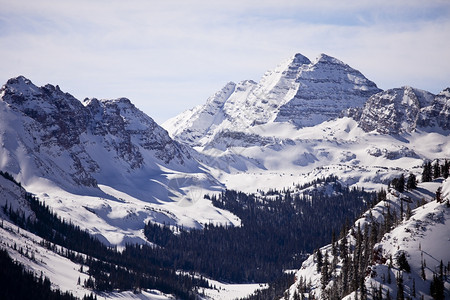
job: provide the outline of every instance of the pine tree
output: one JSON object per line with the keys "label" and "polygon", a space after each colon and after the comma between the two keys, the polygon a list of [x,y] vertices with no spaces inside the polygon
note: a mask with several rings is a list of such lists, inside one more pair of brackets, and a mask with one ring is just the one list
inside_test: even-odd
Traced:
{"label": "pine tree", "polygon": [[322,289],[325,290],[327,283],[328,285],[329,277],[329,268],[328,255],[328,251],[326,251],[324,257],[321,272],[321,279]]}
{"label": "pine tree", "polygon": [[439,203],[443,202],[442,201],[442,187],[438,187],[438,190],[437,188],[435,195],[436,193],[436,201]]}
{"label": "pine tree", "polygon": [[410,174],[408,178],[406,186],[408,190],[416,189],[417,187],[417,180],[415,175],[411,173]]}
{"label": "pine tree", "polygon": [[404,290],[403,277],[401,273],[398,273],[397,278],[397,295],[396,299],[399,300],[404,300]]}
{"label": "pine tree", "polygon": [[407,206],[406,215],[406,220],[409,220],[412,215],[412,211],[410,206],[408,202]]}
{"label": "pine tree", "polygon": [[387,300],[392,300],[390,293],[390,289],[388,287],[386,297]]}
{"label": "pine tree", "polygon": [[361,268],[362,272],[364,272],[372,258],[372,249],[374,249],[370,247],[369,240],[369,226],[367,223],[365,227],[364,225],[363,240],[363,248],[362,259]]}
{"label": "pine tree", "polygon": [[405,178],[403,174],[400,174],[402,175],[398,178],[394,178],[391,182],[390,185],[396,190],[400,192],[404,192],[405,182]]}
{"label": "pine tree", "polygon": [[421,261],[421,276],[424,281],[426,280],[425,265],[423,258]]}
{"label": "pine tree", "polygon": [[342,268],[340,280],[341,293],[341,297],[342,296],[346,295],[348,291],[349,275],[349,270],[350,264],[348,254],[347,242],[347,238],[345,236],[344,238],[340,240],[340,255],[342,259]]}
{"label": "pine tree", "polygon": [[442,279],[438,276],[435,274],[433,274],[433,279],[430,284],[430,295],[434,298],[432,299],[443,300],[444,298],[444,283]]}
{"label": "pine tree", "polygon": [[405,178],[403,174],[401,174],[400,178],[399,176],[398,185],[398,191],[400,192],[404,192],[405,182]]}
{"label": "pine tree", "polygon": [[372,289],[372,294],[373,298],[371,299],[376,300],[381,300],[383,299],[382,292],[382,287],[380,283],[378,286],[378,288],[374,287]]}
{"label": "pine tree", "polygon": [[370,243],[369,250],[372,254],[372,250],[371,252],[370,249],[374,249],[373,248],[378,241],[378,234],[379,224],[374,222],[372,222],[372,224],[370,232]]}
{"label": "pine tree", "polygon": [[449,177],[450,167],[450,162],[446,159],[444,163],[441,168],[441,172],[443,177],[446,179]]}
{"label": "pine tree", "polygon": [[403,202],[404,202],[401,198],[400,201],[400,215],[399,220],[400,218],[399,222],[402,222],[404,213],[404,207]]}
{"label": "pine tree", "polygon": [[433,178],[435,178],[435,179],[440,177],[441,175],[441,168],[439,164],[439,161],[438,158],[433,166]]}
{"label": "pine tree", "polygon": [[385,201],[386,199],[387,194],[386,190],[382,189],[377,193],[377,199],[378,203],[382,201]]}
{"label": "pine tree", "polygon": [[332,231],[332,256],[336,256],[337,252],[336,241],[336,236],[334,228]]}
{"label": "pine tree", "polygon": [[362,300],[366,300],[367,298],[367,292],[365,284],[364,276],[361,276],[360,279],[359,287],[360,293],[360,299]]}
{"label": "pine tree", "polygon": [[317,265],[317,272],[320,273],[321,271],[323,260],[322,254],[320,249],[318,249],[316,253]]}
{"label": "pine tree", "polygon": [[382,233],[386,233],[390,231],[392,226],[394,222],[393,217],[392,213],[391,215],[390,205],[387,205],[387,210],[384,214],[384,227],[383,225],[384,232]]}
{"label": "pine tree", "polygon": [[397,262],[399,266],[400,270],[402,270],[408,273],[410,273],[410,266],[407,260],[406,256],[404,252],[402,252],[397,259]]}
{"label": "pine tree", "polygon": [[422,175],[422,182],[428,182],[432,181],[432,169],[431,162],[426,162],[424,165]]}

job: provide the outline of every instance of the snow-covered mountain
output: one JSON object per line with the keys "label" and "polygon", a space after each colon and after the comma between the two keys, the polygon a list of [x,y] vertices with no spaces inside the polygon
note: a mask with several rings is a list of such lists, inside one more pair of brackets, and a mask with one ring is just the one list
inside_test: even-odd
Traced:
{"label": "snow-covered mountain", "polygon": [[369,96],[381,91],[377,86],[358,71],[335,58],[322,54],[313,62],[301,54],[295,54],[294,56],[277,66],[274,70],[266,72],[259,83],[249,80],[241,82],[237,84],[230,82],[220,91],[209,98],[206,103],[183,113],[176,117],[167,121],[163,125],[176,140],[195,146],[204,146],[213,140],[215,136],[227,131],[251,132],[254,126],[276,122],[290,122],[298,128],[316,125],[330,119],[337,117],[341,111],[350,107],[361,107]]}
{"label": "snow-covered mountain", "polygon": [[[311,255],[303,264],[296,274],[296,281],[285,294],[291,299],[297,299],[328,298],[340,298],[339,295],[346,295],[345,299],[352,299],[364,295],[369,299],[383,299],[394,298],[401,291],[404,299],[433,299],[430,288],[433,281],[441,275],[447,278],[447,266],[450,261],[450,206],[450,180],[439,179],[434,182],[421,183],[417,189],[401,193],[393,190],[378,204],[363,214],[335,245],[330,244],[320,248],[321,256],[320,266],[318,253]],[[448,279],[443,279],[443,299],[449,297],[450,284]],[[441,201],[434,199],[437,188],[441,188]],[[344,285],[344,276],[347,281]]]}
{"label": "snow-covered mountain", "polygon": [[114,244],[122,244],[129,240],[142,241],[143,236],[140,231],[148,220],[173,224],[182,224],[188,227],[201,227],[200,223],[213,221],[238,224],[238,220],[230,214],[216,209],[202,197],[204,193],[220,188],[221,184],[201,169],[201,165],[191,156],[192,150],[172,140],[167,132],[125,98],[110,100],[87,99],[81,102],[69,94],[62,92],[58,86],[48,85],[39,88],[26,78],[19,76],[8,81],[0,90],[0,169],[9,172],[29,190],[50,204],[61,216],[72,220],[107,242]]}
{"label": "snow-covered mountain", "polygon": [[437,95],[410,87],[397,88],[381,91],[359,72],[338,60],[322,54],[314,63],[299,53],[272,71],[267,72],[259,82],[245,81],[238,84],[230,83],[207,100],[205,104],[185,112],[163,124],[175,140],[194,146],[201,154],[198,158],[216,178],[230,188],[252,192],[258,189],[286,186],[286,181],[305,182],[312,180],[314,176],[336,175],[346,180],[348,184],[376,188],[386,184],[390,178],[405,170],[417,168],[427,159],[444,158],[450,156],[449,121],[450,94],[448,88]]}
{"label": "snow-covered mountain", "polygon": [[[0,232],[2,245],[2,249],[6,249],[11,257],[25,266],[27,270],[31,270],[37,275],[41,273],[46,277],[50,278],[54,288],[58,288],[64,291],[70,291],[73,295],[81,297],[92,292],[77,284],[78,277],[83,281],[87,279],[88,275],[79,271],[80,267],[75,263],[66,258],[59,255],[40,244],[43,239],[31,233],[24,230],[17,230],[17,225],[11,222],[1,208],[0,215],[2,222],[0,228]],[[35,220],[36,216],[25,199],[26,190],[0,175],[0,205],[2,208],[6,205],[14,211],[18,211],[24,214],[25,217]]]}
{"label": "snow-covered mountain", "polygon": [[[105,152],[109,153],[108,165],[120,164],[121,171],[130,172],[139,168],[144,164],[145,151],[152,152],[153,159],[145,161],[146,166],[152,162],[170,164],[182,170],[185,163],[191,163],[189,152],[182,146],[172,140],[164,129],[160,127],[149,117],[140,111],[126,98],[107,100],[87,99],[82,103],[69,94],[62,92],[58,86],[47,85],[39,89],[29,80],[21,76],[9,80],[0,91],[2,102],[3,124],[2,128],[8,128],[6,122],[12,122],[14,117],[22,122],[16,126],[9,126],[10,131],[2,134],[15,134],[27,153],[39,153],[39,158],[44,157],[40,164],[47,165],[49,171],[51,162],[57,166],[63,164],[62,173],[67,172],[70,177],[64,179],[77,185],[94,186],[98,183],[94,177],[104,160],[94,156],[100,154],[90,150],[99,144],[104,146]],[[3,166],[7,166],[13,163],[13,153],[4,156]],[[18,179],[26,182],[27,174],[23,170]],[[58,180],[60,176],[53,176],[51,180]],[[67,151],[69,157],[61,157]],[[14,166],[18,175],[19,166]],[[7,135],[4,140],[11,140]],[[189,165],[190,170],[196,166]],[[101,153],[104,159],[105,153]]]}

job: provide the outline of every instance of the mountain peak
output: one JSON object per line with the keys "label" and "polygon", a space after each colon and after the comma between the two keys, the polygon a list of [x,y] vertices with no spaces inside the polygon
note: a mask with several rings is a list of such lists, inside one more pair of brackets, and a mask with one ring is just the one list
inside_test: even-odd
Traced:
{"label": "mountain peak", "polygon": [[258,83],[251,81],[244,81],[237,84],[229,84],[223,89],[208,99],[206,105],[199,106],[169,120],[163,125],[171,133],[174,138],[194,146],[204,146],[213,141],[220,131],[246,132],[255,126],[274,122],[289,123],[299,127],[313,126],[336,117],[345,109],[352,107],[362,107],[365,101],[372,95],[381,91],[375,84],[358,71],[337,59],[322,53],[314,63],[300,53],[296,53],[273,69],[266,72]]}
{"label": "mountain peak", "polygon": [[127,98],[123,97],[119,98],[113,99],[106,99],[88,98],[84,99],[83,102],[84,106],[94,108],[97,110],[101,108],[99,107],[116,107],[120,109],[137,109],[133,103]]}
{"label": "mountain peak", "polygon": [[281,122],[289,122],[294,124],[298,127],[304,127],[313,126],[330,119],[337,117],[341,111],[350,107],[362,107],[367,98],[376,93],[381,91],[374,83],[366,78],[362,73],[339,60],[328,55],[321,53],[314,62],[301,68],[298,72],[295,82],[297,86],[293,88],[294,95],[280,107],[277,115],[274,121]]}
{"label": "mountain peak", "polygon": [[39,93],[39,88],[35,85],[27,78],[22,75],[18,75],[20,76],[10,78],[2,88],[2,90],[7,90],[12,93],[28,94],[32,94]]}
{"label": "mountain peak", "polygon": [[292,58],[292,63],[298,64],[301,65],[306,64],[310,64],[311,62],[307,57],[299,53],[295,53]]}
{"label": "mountain peak", "polygon": [[444,96],[450,98],[450,87],[447,87],[438,94],[440,96]]}
{"label": "mountain peak", "polygon": [[315,64],[320,63],[328,63],[335,64],[346,65],[345,63],[340,60],[326,54],[322,53],[316,58]]}
{"label": "mountain peak", "polygon": [[127,98],[123,97],[119,98],[113,99],[104,99],[98,100],[102,103],[106,105],[116,105],[122,107],[135,108],[134,104]]}
{"label": "mountain peak", "polygon": [[18,75],[20,76],[14,77],[8,80],[6,84],[9,85],[25,84],[28,85],[32,84],[31,80],[22,75]]}

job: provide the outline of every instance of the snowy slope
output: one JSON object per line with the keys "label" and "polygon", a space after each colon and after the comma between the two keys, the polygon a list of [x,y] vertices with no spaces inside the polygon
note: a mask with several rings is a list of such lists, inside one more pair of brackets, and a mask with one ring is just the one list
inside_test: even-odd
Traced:
{"label": "snowy slope", "polygon": [[[88,266],[78,264],[61,255],[42,246],[43,239],[23,229],[19,229],[17,225],[11,223],[3,211],[5,204],[14,211],[18,210],[23,213],[26,218],[34,219],[35,216],[28,203],[24,198],[25,190],[11,181],[0,176],[0,215],[1,222],[0,231],[0,248],[5,249],[14,260],[22,264],[28,270],[33,271],[36,276],[42,275],[49,278],[52,284],[52,289],[58,289],[64,292],[71,292],[74,296],[82,298],[85,295],[89,295],[93,292],[83,286],[83,282],[89,278],[88,271]],[[102,299],[147,299],[151,300],[174,299],[171,295],[165,295],[158,291],[152,290],[144,290],[140,294],[136,294],[130,291],[103,293],[101,295]],[[65,248],[57,246],[57,250],[60,251]]]}
{"label": "snowy slope", "polygon": [[[418,189],[402,194],[392,190],[387,196],[386,200],[379,203],[373,208],[365,213],[352,227],[354,232],[359,225],[363,231],[366,226],[371,226],[371,222],[382,223],[388,204],[392,212],[400,210],[400,199],[408,199],[408,203],[404,201],[405,209],[407,204],[414,208],[421,199],[425,199],[427,203],[412,210],[410,218],[406,218],[383,236],[380,242],[373,247],[374,259],[370,262],[364,280],[364,284],[370,300],[374,297],[373,290],[377,291],[381,288],[383,299],[387,297],[388,290],[392,298],[396,296],[397,290],[396,275],[402,274],[405,297],[411,297],[415,287],[416,298],[432,299],[430,295],[430,283],[433,277],[433,273],[438,274],[440,261],[446,266],[450,259],[450,208],[444,201],[450,201],[450,180],[439,179],[434,182],[419,184]],[[324,293],[320,273],[317,269],[317,261],[312,254],[304,263],[296,275],[297,280],[289,290],[290,299],[294,299],[294,294],[299,293],[299,285],[301,281],[310,283],[311,288],[305,296],[311,296],[311,292],[316,297],[320,297]],[[326,284],[327,289],[331,288],[342,271],[342,258],[337,261],[337,271],[332,274],[331,281]],[[411,268],[410,273],[402,270],[397,259],[403,252]],[[440,203],[433,199],[436,189],[442,186],[444,202]],[[346,236],[350,248],[355,248],[355,235],[349,231]],[[422,279],[421,270],[422,260],[426,263],[425,272],[426,279]],[[321,248],[322,253],[331,252],[331,244]],[[450,287],[450,283],[446,280],[444,285],[448,298]],[[344,299],[354,299],[356,295],[354,291]],[[388,277],[392,278],[389,284]]]}
{"label": "snowy slope", "polygon": [[[75,296],[82,298],[85,295],[90,295],[93,291],[84,287],[82,284],[78,286],[78,277],[82,283],[89,278],[88,271],[88,266],[84,265],[81,273],[81,265],[77,264],[62,256],[43,247],[39,243],[43,240],[39,237],[22,229],[17,233],[17,226],[7,221],[3,220],[3,227],[0,227],[0,248],[6,249],[11,257],[39,276],[42,273],[44,277],[48,277],[52,283],[52,289],[59,289],[64,292],[70,292]],[[208,280],[215,289],[202,289],[198,291],[204,295],[206,299],[214,299],[231,300],[251,294],[257,289],[265,288],[264,284],[229,284],[212,280]],[[172,295],[168,295],[156,290],[142,290],[138,293],[131,291],[102,292],[96,295],[98,299],[131,299],[154,300],[177,299]],[[20,253],[21,247],[24,254]],[[63,248],[58,247],[60,251]]]}
{"label": "snowy slope", "polygon": [[[2,210],[5,204],[14,211],[19,211],[24,214],[25,218],[35,219],[35,216],[28,203],[24,198],[25,190],[11,181],[0,175],[0,248],[5,249],[14,260],[22,264],[26,269],[34,272],[38,277],[42,275],[49,278],[52,284],[52,289],[58,289],[64,292],[71,292],[74,296],[82,298],[85,295],[90,295],[93,291],[83,286],[84,281],[89,278],[88,272],[89,266],[77,264],[54,251],[42,246],[42,238],[21,228],[11,222]],[[256,284],[247,284],[243,285],[235,284],[227,284],[208,279],[211,285],[215,287],[214,289],[203,289],[199,292],[203,293],[208,299],[233,299],[250,294],[256,289],[264,287],[264,285]],[[102,292],[97,294],[97,299],[143,299],[152,300],[175,299],[175,296],[164,294],[156,290],[140,290],[140,292],[126,291]],[[88,215],[85,221],[89,223],[89,211],[84,211],[85,215]],[[61,252],[67,248],[57,246],[56,250]]]}
{"label": "snowy slope", "polygon": [[350,118],[341,118],[310,127],[298,129],[288,124],[280,124],[260,125],[255,127],[252,135],[238,133],[221,135],[221,140],[207,148],[200,149],[204,155],[201,159],[215,177],[228,187],[254,193],[257,189],[280,188],[289,186],[293,183],[304,183],[323,176],[336,175],[349,185],[356,185],[371,189],[379,189],[394,177],[410,171],[419,175],[424,160],[450,157],[450,143],[449,132],[438,128],[431,130],[418,129],[412,132],[399,135],[389,135],[376,132],[366,132],[358,126],[358,122]]}
{"label": "snowy slope", "polygon": [[110,100],[87,99],[82,103],[69,94],[62,92],[58,86],[47,85],[43,87],[37,87],[29,80],[21,76],[9,80],[0,91],[0,170],[9,172],[29,190],[47,202],[62,217],[69,219],[107,243],[122,245],[128,242],[144,242],[143,233],[144,222],[151,221],[196,228],[202,228],[202,223],[213,222],[240,225],[239,220],[230,213],[214,208],[209,200],[203,198],[203,194],[221,189],[221,184],[202,169],[200,164],[191,156],[192,150],[172,140],[162,128],[125,98]]}

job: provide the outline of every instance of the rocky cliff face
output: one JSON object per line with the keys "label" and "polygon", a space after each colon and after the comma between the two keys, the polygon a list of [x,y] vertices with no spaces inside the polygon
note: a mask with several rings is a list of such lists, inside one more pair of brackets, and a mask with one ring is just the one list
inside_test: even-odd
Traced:
{"label": "rocky cliff face", "polygon": [[259,83],[252,81],[244,81],[238,84],[230,83],[209,99],[205,105],[199,106],[172,119],[163,124],[175,139],[188,143],[194,146],[204,146],[213,140],[216,135],[223,131],[252,131],[251,127],[274,122],[280,123],[287,122],[294,124],[297,128],[313,126],[332,118],[338,117],[341,111],[350,107],[361,107],[368,97],[380,91],[375,84],[366,78],[358,71],[338,60],[329,56],[322,54],[313,62],[301,54],[296,54],[272,70],[265,73]]}
{"label": "rocky cliff face", "polygon": [[[13,139],[18,140],[17,146],[3,148],[2,168],[10,164],[19,166],[22,162],[17,156],[19,151],[25,151],[27,157],[31,157],[37,171],[46,174],[39,174],[58,181],[63,177],[76,185],[97,186],[96,173],[100,172],[103,162],[101,158],[110,158],[115,162],[108,165],[118,165],[118,172],[131,172],[143,167],[146,163],[144,157],[149,155],[162,165],[167,164],[183,165],[190,157],[189,151],[170,138],[166,132],[149,117],[139,110],[126,98],[111,100],[85,99],[84,104],[69,94],[62,92],[58,86],[49,85],[38,87],[24,77],[20,76],[9,80],[0,90],[0,99],[2,104],[1,117],[4,123],[2,127],[12,129],[2,132],[1,140],[9,145]],[[23,167],[16,167],[16,172],[26,172]],[[13,120],[18,121],[15,129],[13,124]]]}
{"label": "rocky cliff face", "polygon": [[436,96],[430,106],[423,108],[419,117],[418,122],[418,126],[429,127],[437,126],[446,130],[450,130],[450,88],[447,88]]}
{"label": "rocky cliff face", "polygon": [[401,88],[392,89],[376,94],[369,98],[361,112],[359,119],[359,125],[365,132],[376,131],[383,134],[395,134],[408,133],[413,131],[418,127],[432,127],[436,126],[445,129],[450,129],[449,123],[450,115],[450,90],[446,89],[437,96],[425,91],[409,87],[403,87]]}
{"label": "rocky cliff face", "polygon": [[296,81],[298,87],[294,97],[280,108],[275,121],[282,122],[292,122],[299,127],[312,126],[316,125],[324,121],[337,117],[341,111],[350,107],[361,107],[370,96],[380,91],[374,83],[366,78],[361,73],[335,58],[322,54],[318,58],[314,63],[303,66],[298,74]]}
{"label": "rocky cliff face", "polygon": [[39,88],[30,81],[24,77],[20,76],[19,77],[10,79],[1,89],[2,101],[9,104],[13,109],[22,113],[35,121],[42,129],[39,133],[43,140],[43,145],[50,147],[52,145],[59,145],[67,149],[80,143],[79,137],[81,133],[86,131],[89,118],[89,113],[80,102],[72,96],[61,91],[58,86],[49,85]]}
{"label": "rocky cliff face", "polygon": [[[157,158],[166,163],[170,163],[173,159],[183,164],[185,158],[191,157],[188,152],[170,138],[165,130],[144,113],[136,108],[127,98],[121,98],[113,100],[99,100],[94,98],[92,99],[85,99],[84,103],[91,116],[89,130],[95,135],[103,137],[105,143],[109,148],[112,146],[119,156],[130,162],[131,168],[139,168],[143,163],[141,149],[154,151]],[[115,137],[109,139],[106,137]]]}

